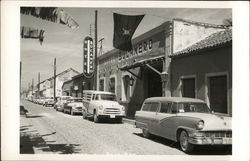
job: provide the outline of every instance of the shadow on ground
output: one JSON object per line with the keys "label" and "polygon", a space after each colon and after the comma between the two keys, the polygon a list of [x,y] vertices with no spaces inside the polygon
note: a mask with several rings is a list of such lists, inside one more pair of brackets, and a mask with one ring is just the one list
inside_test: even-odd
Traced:
{"label": "shadow on ground", "polygon": [[44,116],[38,115],[26,115],[26,118],[35,118],[42,117]]}
{"label": "shadow on ground", "polygon": [[[122,124],[124,123],[120,120],[116,119],[111,119],[103,118],[99,120],[98,124]],[[93,118],[89,118],[86,120],[94,122],[94,119]]]}
{"label": "shadow on ground", "polygon": [[[46,141],[41,137],[44,136],[54,135],[57,132],[53,132],[48,134],[40,135],[37,133],[28,133],[31,131],[26,131],[30,129],[26,126],[22,126],[20,129],[20,154],[27,154],[44,153],[42,152],[46,153],[50,152],[60,154],[66,154],[79,153],[80,149],[77,149],[77,146],[79,146],[79,144],[52,144],[57,141]],[[37,130],[33,130],[34,132]]]}
{"label": "shadow on ground", "polygon": [[[189,154],[191,155],[232,155],[232,146],[195,146],[195,147],[192,153]],[[151,140],[158,143],[163,144],[163,145],[178,149],[179,150],[181,150],[178,143],[161,137],[153,135],[152,134],[149,140]],[[135,135],[140,136],[138,137],[143,137],[142,133],[132,133]]]}

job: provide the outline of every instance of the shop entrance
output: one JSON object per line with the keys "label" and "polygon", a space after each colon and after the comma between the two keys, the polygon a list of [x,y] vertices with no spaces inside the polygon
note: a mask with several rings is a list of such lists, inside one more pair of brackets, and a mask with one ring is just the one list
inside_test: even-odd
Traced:
{"label": "shop entrance", "polygon": [[[160,75],[158,74],[154,71],[148,68],[146,68],[147,72],[146,73],[147,77],[146,75],[147,82],[146,85],[147,93],[146,91],[147,95],[146,93],[147,98],[152,97],[162,96],[162,84]],[[160,72],[162,72],[162,63],[155,65],[150,65]]]}
{"label": "shop entrance", "polygon": [[209,77],[209,91],[210,107],[213,111],[221,113],[228,113],[227,108],[227,76],[225,75],[223,76],[217,76]]}

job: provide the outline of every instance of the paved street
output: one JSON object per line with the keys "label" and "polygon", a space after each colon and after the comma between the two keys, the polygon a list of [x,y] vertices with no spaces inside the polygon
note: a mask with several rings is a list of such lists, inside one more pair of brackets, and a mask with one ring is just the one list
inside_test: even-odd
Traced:
{"label": "paved street", "polygon": [[[154,137],[151,139],[146,139],[142,137],[141,130],[136,128],[132,125],[127,123],[123,123],[105,122],[96,124],[92,121],[87,120],[83,120],[81,115],[77,115],[73,116],[56,111],[51,107],[45,107],[26,101],[22,101],[23,104],[26,110],[28,110],[27,116],[23,115],[20,116],[20,133],[21,137],[20,153],[45,153],[68,154],[74,153],[87,154],[138,154],[147,155],[145,154],[154,155],[187,155],[181,151],[176,143],[159,137]],[[228,154],[224,150],[211,148],[209,150],[209,154]],[[199,155],[204,154],[208,154],[208,149],[203,148],[195,153]]]}

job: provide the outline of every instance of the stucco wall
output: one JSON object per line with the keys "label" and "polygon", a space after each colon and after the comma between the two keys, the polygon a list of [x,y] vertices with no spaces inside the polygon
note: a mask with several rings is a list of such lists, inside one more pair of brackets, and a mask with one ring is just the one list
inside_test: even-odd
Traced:
{"label": "stucco wall", "polygon": [[232,114],[232,58],[232,47],[230,46],[231,47],[226,47],[212,50],[200,53],[196,55],[188,56],[181,57],[172,59],[171,68],[172,74],[171,85],[171,90],[172,96],[180,96],[181,89],[180,86],[181,77],[184,76],[195,75],[196,79],[196,84],[197,98],[201,99],[205,101],[206,101],[205,83],[206,75],[206,74],[211,73],[227,73],[228,75],[228,92],[229,100],[228,104],[229,108],[229,114]]}
{"label": "stucco wall", "polygon": [[204,25],[197,23],[193,23],[182,21],[174,20],[173,23],[173,46],[173,51],[174,53],[179,51],[199,41],[212,34],[213,33],[223,30],[225,29],[221,28],[211,26],[205,25]]}

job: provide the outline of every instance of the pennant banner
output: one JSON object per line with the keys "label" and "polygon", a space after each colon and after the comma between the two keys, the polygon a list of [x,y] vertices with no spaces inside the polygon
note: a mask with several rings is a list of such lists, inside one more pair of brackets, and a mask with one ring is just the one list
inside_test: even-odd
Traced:
{"label": "pennant banner", "polygon": [[38,39],[41,45],[42,45],[42,44],[44,37],[44,32],[45,32],[44,30],[40,30],[29,27],[21,27],[21,38],[27,38]]}
{"label": "pennant banner", "polygon": [[145,15],[132,15],[134,16],[127,15],[123,15],[115,13],[113,13],[114,25],[113,45],[115,48],[126,51],[130,51],[132,49],[132,45],[131,40],[134,33],[144,16]]}
{"label": "pennant banner", "polygon": [[71,28],[74,29],[79,28],[79,26],[77,22],[67,13],[63,10],[56,7],[21,7],[21,12],[22,14],[31,15],[35,17],[43,19],[49,21],[57,23],[60,23],[66,25]]}

